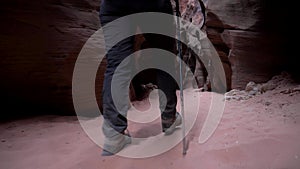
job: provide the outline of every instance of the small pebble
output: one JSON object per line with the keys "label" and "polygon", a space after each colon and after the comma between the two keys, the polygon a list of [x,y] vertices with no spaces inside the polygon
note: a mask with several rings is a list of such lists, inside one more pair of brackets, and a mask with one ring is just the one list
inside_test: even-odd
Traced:
{"label": "small pebble", "polygon": [[266,103],[265,101],[265,105],[268,106],[272,104],[272,103],[267,101]]}

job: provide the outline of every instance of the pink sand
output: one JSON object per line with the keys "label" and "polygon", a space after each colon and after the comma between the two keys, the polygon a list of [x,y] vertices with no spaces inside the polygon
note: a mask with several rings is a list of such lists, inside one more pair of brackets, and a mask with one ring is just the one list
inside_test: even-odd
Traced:
{"label": "pink sand", "polygon": [[[201,169],[284,169],[300,169],[300,96],[299,92],[292,94],[286,94],[280,93],[281,89],[276,89],[250,99],[242,101],[227,101],[224,114],[218,127],[210,139],[203,144],[198,144],[198,137],[208,110],[210,103],[210,93],[205,92],[201,94],[201,108],[195,125],[187,137],[189,148],[186,156],[182,156],[182,145],[179,144],[169,151],[158,156],[142,159],[133,159],[116,156],[106,157],[101,156],[101,148],[94,144],[84,132],[79,123],[77,117],[45,116],[21,120],[0,124],[0,166],[4,169],[108,169]],[[133,136],[145,137],[159,133],[160,126],[159,121],[147,126],[148,125],[139,126],[132,124],[129,127]],[[142,127],[144,132],[141,133],[137,132],[139,127]],[[141,104],[135,103],[142,109]]]}

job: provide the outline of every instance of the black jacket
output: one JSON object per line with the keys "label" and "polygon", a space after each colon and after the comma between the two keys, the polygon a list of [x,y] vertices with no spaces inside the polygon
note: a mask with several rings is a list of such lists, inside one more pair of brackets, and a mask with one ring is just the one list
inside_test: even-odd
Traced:
{"label": "black jacket", "polygon": [[159,12],[170,13],[172,10],[172,8],[170,0],[103,0],[101,1],[100,10],[100,15],[114,15],[121,16],[135,13],[144,12]]}

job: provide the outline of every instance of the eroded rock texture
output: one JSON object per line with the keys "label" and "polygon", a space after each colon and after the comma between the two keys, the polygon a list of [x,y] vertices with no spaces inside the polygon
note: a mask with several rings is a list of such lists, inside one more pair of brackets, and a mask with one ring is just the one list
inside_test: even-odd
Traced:
{"label": "eroded rock texture", "polygon": [[42,113],[49,111],[53,113],[68,114],[74,114],[72,102],[72,92],[71,92],[73,68],[78,54],[86,41],[99,27],[99,20],[98,13],[100,0],[37,0],[30,1],[18,0],[3,0],[0,7],[1,15],[0,40],[1,38],[0,82],[2,102],[8,112],[1,111],[1,113],[12,113],[16,109],[23,113],[26,109],[30,112],[35,111]]}
{"label": "eroded rock texture", "polygon": [[216,48],[223,63],[225,72],[226,72],[228,85],[232,88],[244,88],[249,81],[253,81],[259,83],[267,81],[285,65],[288,61],[286,61],[287,57],[282,55],[288,55],[285,51],[285,40],[283,30],[287,30],[287,25],[283,26],[285,23],[286,17],[289,13],[285,6],[278,1],[256,0],[209,0],[207,4],[207,21],[206,23],[208,36]]}
{"label": "eroded rock texture", "polygon": [[[1,41],[0,50],[1,54],[0,65],[0,83],[2,116],[13,112],[20,113],[35,111],[39,113],[49,112],[63,114],[74,114],[71,89],[73,69],[77,56],[87,39],[100,27],[98,15],[100,0],[34,0],[30,1],[20,0],[2,0],[0,8],[1,18],[0,37]],[[296,6],[290,3],[284,4],[278,0],[209,0],[205,2],[207,6],[207,16],[206,29],[208,36],[218,51],[227,77],[227,87],[243,89],[250,80],[256,83],[266,82],[273,75],[286,68],[291,70],[297,75],[297,61],[292,57],[297,49],[297,43],[291,43],[297,37],[295,22],[299,21],[295,18],[297,10],[289,9]],[[103,62],[100,67],[96,81],[96,87],[97,99],[101,99],[100,94],[105,66]],[[181,0],[181,7],[183,11],[188,0]]]}

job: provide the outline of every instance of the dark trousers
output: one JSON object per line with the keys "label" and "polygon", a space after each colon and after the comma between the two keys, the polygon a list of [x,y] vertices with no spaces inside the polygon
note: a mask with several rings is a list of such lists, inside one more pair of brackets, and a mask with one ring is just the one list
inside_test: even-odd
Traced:
{"label": "dark trousers", "polygon": [[[134,31],[139,27],[142,31],[144,29],[128,20],[128,22],[124,23],[120,27],[118,24],[114,25],[115,24],[103,28],[104,36],[106,44],[106,48],[109,49],[106,56],[107,60],[107,68],[104,77],[103,94],[102,92],[103,102],[103,116],[106,123],[112,128],[121,134],[127,127],[127,122],[126,115],[128,108],[128,104],[123,97],[128,97],[126,94],[119,97],[117,97],[122,99],[117,99],[118,105],[121,105],[121,110],[117,109],[112,98],[111,88],[112,84],[112,78],[116,69],[125,58],[134,52],[134,37],[131,37],[124,39],[115,45],[113,45],[115,38],[123,33]],[[100,16],[101,25],[103,26],[112,21],[126,15],[141,12],[162,12],[170,14],[173,14],[172,6],[169,0],[122,0],[118,1],[114,0],[103,0],[101,5]],[[175,119],[177,99],[176,90],[178,87],[176,81],[169,75],[165,72],[158,70],[156,75],[158,88],[162,90],[166,97],[166,101],[160,98],[160,105],[167,105],[163,110],[161,109],[162,126],[166,128],[170,126]],[[174,52],[174,39],[160,35],[150,34],[145,34],[144,36],[148,47],[155,48],[159,48]],[[118,76],[123,81],[127,82],[131,80],[131,68],[133,69],[135,65],[127,65]],[[175,25],[172,25],[173,21],[170,21],[170,31],[175,32]],[[128,86],[124,85],[124,90],[128,91]],[[114,30],[112,34],[111,30]],[[135,5],[130,5],[131,3]]]}

